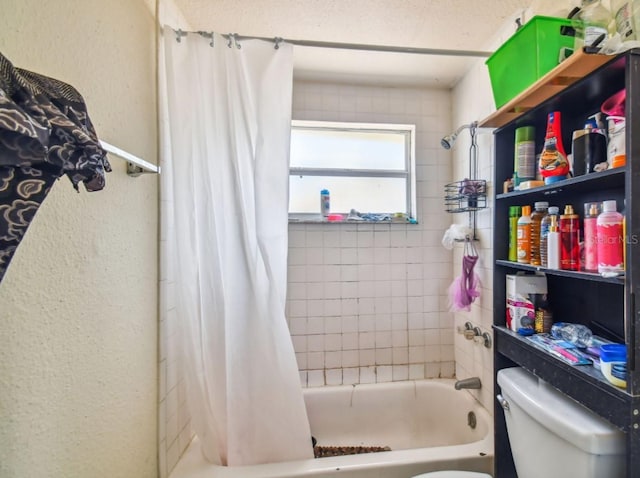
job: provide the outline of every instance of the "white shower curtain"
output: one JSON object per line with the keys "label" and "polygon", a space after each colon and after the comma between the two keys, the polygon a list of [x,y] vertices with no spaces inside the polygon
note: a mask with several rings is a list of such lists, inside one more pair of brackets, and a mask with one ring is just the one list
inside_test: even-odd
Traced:
{"label": "white shower curtain", "polygon": [[183,336],[189,403],[193,424],[207,459],[214,463],[232,466],[313,458],[311,437],[293,348],[285,317],[287,242],[288,171],[292,84],[292,45],[282,44],[276,50],[272,41],[248,40],[228,46],[226,39],[216,34],[212,48],[210,39],[191,33],[177,42],[174,31],[165,27],[161,61],[164,71],[160,86],[163,113],[167,115],[163,123],[162,207],[171,224],[166,239],[175,255],[175,275],[179,331]]}

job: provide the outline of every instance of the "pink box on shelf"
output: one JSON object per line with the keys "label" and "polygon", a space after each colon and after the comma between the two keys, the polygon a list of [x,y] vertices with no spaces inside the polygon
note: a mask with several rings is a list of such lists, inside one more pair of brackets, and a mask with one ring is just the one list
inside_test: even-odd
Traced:
{"label": "pink box on shelf", "polygon": [[519,328],[533,328],[535,320],[535,309],[531,295],[536,294],[547,294],[547,284],[546,275],[542,273],[529,274],[519,273],[518,274],[506,276],[506,326],[512,330],[517,332]]}

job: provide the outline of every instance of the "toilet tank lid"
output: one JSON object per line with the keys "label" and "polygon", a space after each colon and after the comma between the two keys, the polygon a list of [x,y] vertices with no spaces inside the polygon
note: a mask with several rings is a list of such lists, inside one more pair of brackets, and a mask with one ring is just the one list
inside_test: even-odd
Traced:
{"label": "toilet tank lid", "polygon": [[522,368],[515,367],[500,370],[497,375],[497,381],[502,390],[503,396],[519,407],[533,419],[553,433],[561,437],[587,453],[605,455],[613,455],[624,454],[626,449],[624,433],[602,418],[540,379]]}

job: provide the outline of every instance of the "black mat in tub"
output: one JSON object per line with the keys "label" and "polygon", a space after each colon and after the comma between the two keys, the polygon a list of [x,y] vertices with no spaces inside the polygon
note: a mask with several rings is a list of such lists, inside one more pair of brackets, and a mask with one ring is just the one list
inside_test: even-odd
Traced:
{"label": "black mat in tub", "polygon": [[382,447],[380,446],[322,446],[316,445],[314,448],[314,452],[315,458],[319,458],[326,457],[346,455],[378,452],[391,451],[391,448],[387,446]]}

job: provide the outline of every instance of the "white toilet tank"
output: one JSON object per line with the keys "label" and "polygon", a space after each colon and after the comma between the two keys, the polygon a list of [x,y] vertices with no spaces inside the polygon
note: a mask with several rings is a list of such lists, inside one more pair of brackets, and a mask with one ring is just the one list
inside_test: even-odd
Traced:
{"label": "white toilet tank", "polygon": [[503,404],[507,429],[518,478],[566,478],[570,477],[591,478],[624,478],[626,474],[626,445],[624,433],[603,419],[522,368],[516,367],[498,371],[497,381],[502,390]]}

